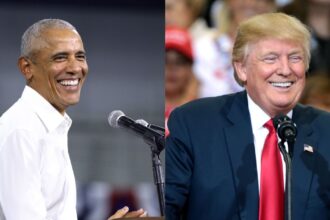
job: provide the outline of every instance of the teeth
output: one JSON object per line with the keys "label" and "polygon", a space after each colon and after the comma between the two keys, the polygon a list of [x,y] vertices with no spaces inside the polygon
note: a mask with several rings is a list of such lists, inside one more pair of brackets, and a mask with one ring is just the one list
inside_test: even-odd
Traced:
{"label": "teeth", "polygon": [[61,85],[66,86],[77,86],[79,82],[79,80],[77,79],[73,80],[63,80],[59,82]]}
{"label": "teeth", "polygon": [[271,82],[272,85],[276,87],[279,87],[284,88],[288,87],[292,85],[292,82]]}

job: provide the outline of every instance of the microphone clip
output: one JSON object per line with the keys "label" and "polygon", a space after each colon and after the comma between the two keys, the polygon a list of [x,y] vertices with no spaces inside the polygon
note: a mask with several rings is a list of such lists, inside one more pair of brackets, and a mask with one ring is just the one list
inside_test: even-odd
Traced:
{"label": "microphone clip", "polygon": [[279,142],[280,147],[280,149],[282,145],[283,149],[280,151],[284,150],[284,143],[285,141],[288,145],[288,149],[290,157],[292,158],[293,154],[294,142],[295,144],[297,133],[297,128],[295,123],[287,116],[283,114],[279,114],[272,119],[273,121],[274,126],[279,138],[281,139],[280,144]]}

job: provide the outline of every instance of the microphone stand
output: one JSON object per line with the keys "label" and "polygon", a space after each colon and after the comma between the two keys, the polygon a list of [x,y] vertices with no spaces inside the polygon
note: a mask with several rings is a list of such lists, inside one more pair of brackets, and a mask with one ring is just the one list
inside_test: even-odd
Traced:
{"label": "microphone stand", "polygon": [[151,148],[152,163],[153,169],[154,182],[157,187],[157,189],[159,204],[161,215],[162,216],[166,215],[165,214],[165,194],[164,190],[165,186],[164,176],[163,176],[161,160],[160,160],[159,156],[161,152],[165,147],[165,138],[163,134],[159,132],[160,136],[156,136],[150,133],[150,134],[147,133],[144,138],[144,140]]}
{"label": "microphone stand", "polygon": [[286,166],[286,198],[287,216],[287,220],[291,220],[292,218],[292,192],[291,194],[292,187],[291,182],[292,184],[292,154],[291,150],[293,147],[294,142],[289,142],[287,141],[289,152],[285,149],[285,142],[282,140],[281,140],[278,145],[281,152],[283,156]]}

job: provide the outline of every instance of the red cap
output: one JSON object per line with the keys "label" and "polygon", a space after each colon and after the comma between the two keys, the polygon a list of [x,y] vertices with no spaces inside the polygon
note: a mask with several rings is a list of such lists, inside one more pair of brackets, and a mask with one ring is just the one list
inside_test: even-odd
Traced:
{"label": "red cap", "polygon": [[192,60],[193,60],[193,54],[192,47],[191,38],[187,30],[179,28],[173,27],[166,27],[165,36],[165,49],[172,49],[176,50],[181,53],[188,58]]}

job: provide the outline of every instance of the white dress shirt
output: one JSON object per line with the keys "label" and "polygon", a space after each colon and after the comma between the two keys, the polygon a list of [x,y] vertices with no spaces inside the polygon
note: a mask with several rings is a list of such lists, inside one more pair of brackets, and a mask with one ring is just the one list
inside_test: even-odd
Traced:
{"label": "white dress shirt", "polygon": [[[248,105],[251,121],[254,140],[256,159],[257,170],[258,174],[258,185],[260,190],[260,182],[261,164],[261,160],[262,152],[266,138],[269,132],[267,128],[264,127],[264,125],[270,118],[250,97],[248,94]],[[283,157],[281,153],[282,158],[283,172],[284,187],[285,185],[285,180],[286,174],[285,163]],[[286,115],[291,118],[292,116],[292,110]]]}
{"label": "white dress shirt", "polygon": [[76,207],[76,188],[74,176],[68,152],[67,135],[72,122],[67,114],[62,115],[46,100],[32,88],[26,86],[21,97],[9,110],[4,113],[0,119],[0,220],[77,220]]}

